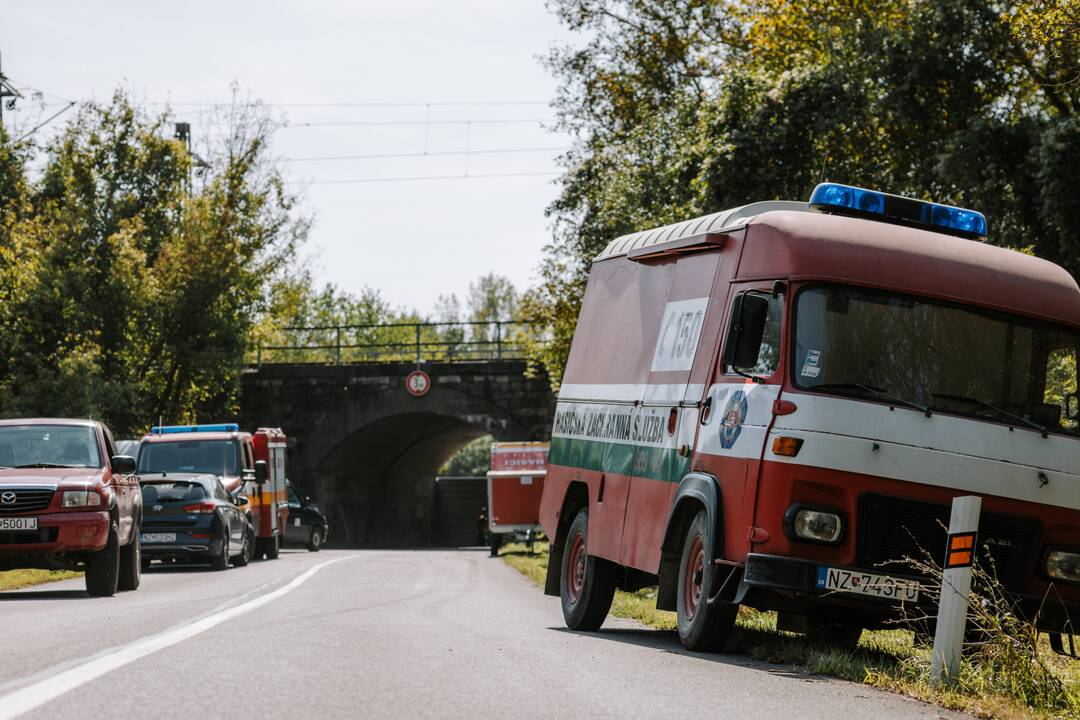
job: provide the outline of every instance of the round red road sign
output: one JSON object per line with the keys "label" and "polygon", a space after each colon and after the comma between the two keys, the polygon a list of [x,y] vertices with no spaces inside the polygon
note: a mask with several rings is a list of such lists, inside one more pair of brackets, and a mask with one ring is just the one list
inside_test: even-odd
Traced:
{"label": "round red road sign", "polygon": [[418,397],[425,395],[430,388],[431,383],[429,375],[422,370],[417,370],[410,373],[406,379],[406,388],[411,395]]}

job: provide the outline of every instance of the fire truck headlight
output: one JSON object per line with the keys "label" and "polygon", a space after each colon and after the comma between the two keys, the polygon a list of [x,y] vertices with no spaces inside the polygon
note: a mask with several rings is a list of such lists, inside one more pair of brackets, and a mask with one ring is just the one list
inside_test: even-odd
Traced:
{"label": "fire truck headlight", "polygon": [[1080,583],[1080,553],[1055,550],[1048,553],[1046,561],[1046,573],[1052,578],[1059,580],[1076,583]]}
{"label": "fire truck headlight", "polygon": [[839,513],[826,510],[797,505],[793,505],[787,512],[785,518],[785,528],[790,539],[796,540],[827,544],[837,544],[842,537],[844,528],[843,516]]}

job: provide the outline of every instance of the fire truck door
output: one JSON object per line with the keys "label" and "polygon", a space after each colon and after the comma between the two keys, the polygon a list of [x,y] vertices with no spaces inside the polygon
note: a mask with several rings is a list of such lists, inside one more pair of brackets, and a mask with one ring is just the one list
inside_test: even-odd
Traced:
{"label": "fire truck door", "polygon": [[723,305],[712,301],[712,290],[720,264],[721,252],[711,252],[679,256],[666,302],[642,402],[633,419],[635,455],[620,549],[620,564],[654,572],[659,568],[660,550],[672,493],[689,469],[699,409],[712,352],[711,342],[701,340],[709,336],[717,322],[714,317]]}

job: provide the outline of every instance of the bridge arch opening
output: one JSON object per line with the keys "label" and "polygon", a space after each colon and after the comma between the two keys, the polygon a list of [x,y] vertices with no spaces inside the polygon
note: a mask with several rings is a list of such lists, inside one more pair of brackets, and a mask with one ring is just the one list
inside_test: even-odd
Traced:
{"label": "bridge arch opening", "polygon": [[437,471],[461,448],[476,439],[490,434],[490,429],[461,418],[428,412],[416,412],[382,418],[361,427],[343,438],[318,464],[319,500],[332,526],[330,545],[350,547],[405,547],[430,546],[436,542],[436,529],[433,522],[434,480]]}

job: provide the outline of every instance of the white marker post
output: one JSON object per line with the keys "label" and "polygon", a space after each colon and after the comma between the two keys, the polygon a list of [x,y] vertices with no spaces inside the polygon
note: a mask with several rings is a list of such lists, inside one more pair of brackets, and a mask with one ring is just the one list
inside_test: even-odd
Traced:
{"label": "white marker post", "polygon": [[981,510],[981,497],[967,496],[954,498],[952,508],[943,570],[943,574],[932,659],[931,677],[934,684],[953,683],[958,677],[965,630],[976,545],[976,538]]}

